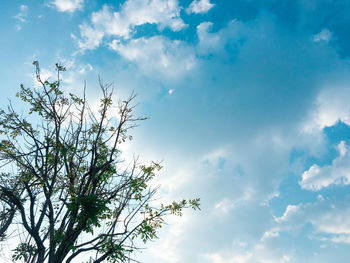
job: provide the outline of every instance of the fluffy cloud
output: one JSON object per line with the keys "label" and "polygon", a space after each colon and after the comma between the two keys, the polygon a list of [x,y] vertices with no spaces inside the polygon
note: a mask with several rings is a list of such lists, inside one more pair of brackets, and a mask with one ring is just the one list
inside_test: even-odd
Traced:
{"label": "fluffy cloud", "polygon": [[187,13],[196,13],[194,14],[202,13],[206,13],[215,5],[211,3],[210,4],[210,0],[194,0],[186,10]]}
{"label": "fluffy cloud", "polygon": [[329,42],[331,40],[332,36],[332,32],[327,29],[323,29],[322,31],[317,34],[313,36],[313,40],[314,42],[318,42],[322,41]]}
{"label": "fluffy cloud", "polygon": [[210,32],[213,26],[213,22],[204,22],[200,23],[197,27],[197,36],[199,41],[198,43],[197,50],[200,55],[204,55],[208,54],[213,53],[223,52],[225,45],[229,43],[232,44],[244,36],[244,29],[247,29],[243,24],[236,20],[231,20],[225,28],[223,28],[217,32]]}
{"label": "fluffy cloud", "polygon": [[308,223],[312,224],[314,233],[310,235],[315,237],[322,241],[338,243],[350,243],[350,207],[347,201],[335,203],[329,200],[321,199],[314,203],[301,204],[297,205],[288,205],[284,213],[281,217],[275,218],[276,224],[271,230],[266,232],[265,235],[269,232],[278,233],[282,231],[295,232],[299,230]]}
{"label": "fluffy cloud", "polygon": [[309,126],[312,129],[321,129],[335,125],[339,120],[346,124],[350,126],[350,104],[348,103],[350,98],[350,85],[349,87],[350,78],[343,76],[348,76],[349,72],[346,71],[339,75],[335,75],[333,78],[334,83],[325,83],[327,86],[322,89],[316,99],[315,107],[313,110]]}
{"label": "fluffy cloud", "polygon": [[112,11],[111,8],[106,5],[99,11],[93,13],[91,17],[91,24],[84,23],[80,26],[80,30],[82,39],[78,42],[80,49],[94,49],[100,45],[104,36],[111,36],[120,39],[129,39],[137,26],[147,24],[155,24],[161,30],[167,27],[174,31],[178,31],[186,27],[183,21],[180,17],[180,9],[177,0],[150,0],[146,1],[142,0],[127,0],[121,7],[119,12]]}
{"label": "fluffy cloud", "polygon": [[124,44],[118,40],[114,40],[110,45],[111,48],[116,51],[127,60],[136,63],[141,70],[148,75],[156,72],[168,77],[178,77],[190,71],[195,65],[195,58],[191,47],[187,46],[183,41],[173,41],[161,36],[154,36],[156,37],[134,39]]}
{"label": "fluffy cloud", "polygon": [[338,146],[339,156],[335,159],[333,161],[331,165],[320,166],[315,164],[310,167],[309,170],[305,171],[302,175],[302,179],[299,183],[303,189],[317,191],[332,184],[341,185],[346,185],[350,184],[350,155],[349,148],[343,140]]}
{"label": "fluffy cloud", "polygon": [[208,53],[213,50],[217,49],[222,39],[221,38],[219,34],[209,33],[209,30],[212,28],[213,24],[212,22],[202,22],[201,24],[197,26],[197,34],[199,41],[198,49],[200,53]]}
{"label": "fluffy cloud", "polygon": [[84,6],[84,0],[54,0],[51,4],[57,11],[62,12],[67,12],[72,13],[77,10],[82,10]]}

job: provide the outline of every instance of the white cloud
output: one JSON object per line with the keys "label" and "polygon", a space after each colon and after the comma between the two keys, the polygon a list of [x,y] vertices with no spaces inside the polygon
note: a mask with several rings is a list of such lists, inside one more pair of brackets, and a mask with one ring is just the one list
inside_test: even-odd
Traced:
{"label": "white cloud", "polygon": [[296,215],[300,209],[300,206],[294,205],[288,205],[284,213],[281,217],[275,218],[276,222],[282,222],[288,220],[290,220],[290,218]]}
{"label": "white cloud", "polygon": [[197,35],[199,42],[197,48],[198,53],[201,55],[211,53],[218,53],[224,51],[224,46],[229,42],[234,42],[239,39],[243,35],[246,30],[244,30],[244,25],[238,21],[234,19],[228,23],[227,27],[224,28],[216,32],[210,32],[213,26],[213,22],[203,22],[197,26]]}
{"label": "white cloud", "polygon": [[281,217],[275,218],[277,224],[270,230],[265,232],[262,239],[272,233],[276,234],[282,231],[294,232],[301,229],[305,224],[310,223],[313,225],[314,236],[322,241],[327,241],[335,243],[350,243],[350,206],[346,203],[339,203],[335,204],[331,201],[322,199],[314,203],[301,204],[297,205],[288,205],[284,213]]}
{"label": "white cloud", "polygon": [[[346,125],[350,125],[350,104],[348,103],[350,99],[349,72],[348,66],[341,63],[334,64],[334,69],[326,78],[320,77],[320,89],[312,105],[309,110],[308,115],[300,129],[305,137],[308,133],[310,137],[310,142],[315,142],[315,145],[322,145],[322,141],[326,142],[323,130],[326,127],[330,127],[336,125],[339,121],[345,123]],[[316,147],[312,154],[315,155],[319,155],[322,151]],[[335,69],[339,73],[334,73]]]}
{"label": "white cloud", "polygon": [[21,5],[20,7],[20,11],[15,17],[18,21],[23,23],[26,22],[26,18],[28,13],[28,6],[26,5]]}
{"label": "white cloud", "polygon": [[83,64],[79,63],[74,59],[68,59],[62,58],[59,60],[61,64],[65,66],[67,70],[64,74],[63,82],[65,83],[65,87],[67,90],[71,90],[73,91],[78,86],[82,87],[84,78],[86,78],[87,74],[95,72],[94,68],[89,64]]}
{"label": "white cloud", "polygon": [[206,13],[215,5],[211,3],[210,4],[210,0],[194,0],[186,10],[187,13],[196,13],[194,14],[202,13]]}
{"label": "white cloud", "polygon": [[227,150],[223,148],[218,148],[203,156],[203,162],[211,165],[214,167],[220,168],[222,162],[223,162],[229,157],[228,154]]}
{"label": "white cloud", "polygon": [[348,103],[350,98],[350,94],[349,92],[350,88],[348,84],[349,79],[342,80],[345,84],[340,83],[340,84],[325,88],[321,91],[316,100],[316,105],[315,110],[312,117],[313,121],[309,125],[322,130],[325,127],[333,126],[335,124],[339,121],[341,121],[350,126],[350,104]]}
{"label": "white cloud", "polygon": [[331,40],[332,36],[332,32],[327,29],[323,29],[322,31],[317,34],[316,33],[313,37],[313,41],[315,42],[319,42],[322,41],[329,42]]}
{"label": "white cloud", "polygon": [[271,231],[266,231],[263,235],[261,239],[262,242],[265,241],[265,240],[270,238],[279,237],[279,232],[275,230],[269,230]]}
{"label": "white cloud", "polygon": [[293,258],[292,253],[287,250],[289,249],[284,249],[284,251],[279,251],[279,249],[275,247],[268,247],[261,243],[259,243],[251,247],[243,247],[235,245],[231,248],[229,248],[212,253],[205,254],[205,258],[212,263],[258,263],[284,263],[291,262]]}
{"label": "white cloud", "polygon": [[167,229],[166,237],[162,238],[161,242],[157,242],[158,244],[152,245],[149,249],[151,255],[155,258],[159,259],[163,262],[175,263],[180,262],[180,255],[179,246],[183,238],[185,229],[188,230],[191,224],[191,221],[189,217],[182,217],[180,218],[172,218],[169,222],[169,218],[167,223],[172,224],[172,226]]}
{"label": "white cloud", "polygon": [[55,0],[50,4],[55,7],[57,11],[62,12],[67,12],[72,13],[77,10],[82,10],[84,6],[84,0]]}
{"label": "white cloud", "polygon": [[201,24],[197,26],[197,34],[199,41],[199,50],[203,52],[204,51],[208,52],[209,50],[214,49],[220,44],[220,39],[221,41],[220,35],[218,34],[209,33],[208,31],[212,28],[213,24],[212,22],[202,22]]}
{"label": "white cloud", "polygon": [[252,254],[250,253],[234,253],[227,251],[223,251],[215,253],[207,254],[206,257],[212,263],[245,263],[250,262],[251,257],[252,259]]}
{"label": "white cloud", "polygon": [[121,14],[126,21],[128,26],[130,27],[142,25],[147,23],[154,24],[158,24],[161,29],[166,27],[170,27],[174,31],[179,31],[185,27],[184,23],[180,17],[180,8],[177,0],[128,0],[124,5],[122,9]]}
{"label": "white cloud", "polygon": [[189,72],[195,65],[195,58],[191,47],[187,46],[184,42],[177,40],[173,41],[161,36],[154,36],[156,37],[134,39],[124,44],[118,40],[114,40],[109,46],[127,60],[136,63],[141,70],[146,74],[160,73],[164,76],[171,77],[179,77]]}
{"label": "white cloud", "polygon": [[84,50],[87,49],[93,49],[97,47],[101,44],[103,37],[111,36],[120,39],[129,39],[134,32],[136,27],[146,24],[156,24],[160,31],[167,27],[174,31],[179,31],[186,26],[180,16],[181,9],[178,5],[177,0],[150,0],[146,1],[142,0],[127,0],[121,7],[119,12],[112,11],[110,7],[106,5],[99,12],[94,12],[91,16],[91,24],[84,23],[80,26],[80,30],[82,39],[78,42],[80,48]]}
{"label": "white cloud", "polygon": [[85,23],[84,23],[80,25],[79,25],[81,37],[85,40],[83,41],[79,40],[78,43],[79,43],[79,47],[83,49],[93,49],[99,46],[104,36],[104,32],[102,31],[96,30]]}
{"label": "white cloud", "polygon": [[226,214],[232,209],[238,206],[243,204],[248,201],[252,200],[252,199],[254,195],[254,191],[252,188],[248,187],[243,191],[243,192],[241,196],[235,200],[231,200],[227,198],[224,199],[216,203],[214,207],[215,210],[220,212],[224,214]]}
{"label": "white cloud", "polygon": [[320,217],[311,217],[310,221],[317,227],[317,231],[321,232],[336,235],[332,238],[339,242],[342,240],[348,242],[349,238],[344,239],[345,235],[348,237],[350,236],[350,207],[330,206],[329,211],[322,211]]}
{"label": "white cloud", "polygon": [[333,184],[340,185],[346,185],[350,184],[350,155],[349,148],[343,140],[338,146],[339,156],[333,160],[331,165],[320,166],[315,164],[310,167],[309,170],[305,171],[302,175],[302,179],[299,183],[303,189],[306,189],[316,191]]}
{"label": "white cloud", "polygon": [[345,243],[350,244],[350,236],[349,234],[347,235],[339,235],[331,238],[330,240],[335,243]]}
{"label": "white cloud", "polygon": [[261,205],[267,205],[267,206],[269,205],[269,201],[275,198],[278,198],[280,195],[279,191],[275,190],[269,194],[266,198],[266,199],[261,202]]}
{"label": "white cloud", "polygon": [[222,200],[215,204],[215,210],[218,210],[223,213],[228,213],[233,207],[234,209],[235,203],[231,200],[227,199],[223,199],[225,200]]}
{"label": "white cloud", "polygon": [[22,24],[28,21],[26,19],[28,15],[28,6],[26,5],[21,5],[19,9],[20,9],[19,13],[13,17],[18,21],[18,25],[17,23],[16,28],[18,31],[22,29]]}
{"label": "white cloud", "polygon": [[[271,229],[267,230],[263,235],[261,239],[266,241],[266,235],[269,235],[269,233],[273,233],[276,235],[283,231],[291,232],[293,233],[299,231],[310,219],[309,211],[310,215],[315,209],[312,210],[310,207],[312,207],[312,204],[299,204],[297,205],[288,205],[285,210],[282,216],[278,217],[274,217],[275,224],[273,225]],[[308,212],[308,208],[310,209]]]}

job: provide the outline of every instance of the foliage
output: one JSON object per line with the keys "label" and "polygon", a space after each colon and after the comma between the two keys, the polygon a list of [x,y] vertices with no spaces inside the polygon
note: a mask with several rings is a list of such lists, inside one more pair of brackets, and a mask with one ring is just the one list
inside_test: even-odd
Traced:
{"label": "foliage", "polygon": [[[132,102],[135,96],[131,95],[128,99],[118,103],[116,113],[113,104],[111,87],[99,81],[103,96],[97,111],[93,111],[86,100],[85,95],[81,98],[73,94],[66,96],[61,87],[60,73],[67,69],[56,63],[57,79],[51,82],[41,78],[39,64],[35,60],[36,78],[41,88],[29,89],[22,85],[16,96],[28,105],[28,114],[23,117],[10,104],[7,110],[0,110],[0,162],[3,170],[0,174],[0,236],[3,241],[12,237],[8,235],[9,229],[26,241],[21,242],[13,252],[13,260],[21,260],[27,262],[70,262],[82,254],[88,254],[94,262],[125,262],[131,260],[132,253],[138,249],[137,240],[144,242],[155,239],[157,231],[163,225],[165,216],[170,214],[181,215],[184,208],[190,207],[199,209],[199,199],[178,201],[167,205],[154,206],[152,199],[157,189],[150,188],[150,183],[161,166],[154,162],[148,165],[140,165],[136,159],[127,166],[121,159],[120,144],[132,139],[127,132],[145,118],[134,118],[133,113],[134,106]],[[22,228],[13,228],[19,223]],[[116,116],[109,117],[112,111]]]}

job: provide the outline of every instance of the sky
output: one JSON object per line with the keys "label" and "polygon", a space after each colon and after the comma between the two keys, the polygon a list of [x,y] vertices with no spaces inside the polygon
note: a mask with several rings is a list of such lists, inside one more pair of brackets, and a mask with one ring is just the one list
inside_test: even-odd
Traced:
{"label": "sky", "polygon": [[18,90],[20,82],[29,87],[35,87],[33,61],[38,60],[42,68],[42,74],[49,78],[57,61],[69,69],[62,77],[65,91],[81,94],[86,80],[88,98],[98,104],[98,75],[107,83],[113,83],[116,97],[125,98],[134,91],[138,105],[135,113],[151,118],[132,131],[134,141],[122,147],[125,156],[139,154],[141,162],[162,161],[163,168],[155,182],[161,186],[159,196],[167,200],[201,197],[201,212],[186,211],[181,218],[168,218],[169,223],[159,234],[159,240],[148,244],[146,249],[134,256],[142,262],[187,263],[324,263],[347,262],[350,246],[350,0],[312,0],[186,0],[15,0],[0,2],[0,50],[1,108],[5,107]]}

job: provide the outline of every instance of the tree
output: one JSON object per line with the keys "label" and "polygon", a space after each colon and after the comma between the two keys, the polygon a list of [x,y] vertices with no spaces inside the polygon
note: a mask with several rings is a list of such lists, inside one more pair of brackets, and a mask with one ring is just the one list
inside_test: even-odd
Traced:
{"label": "tree", "polygon": [[109,117],[109,112],[114,111],[112,97],[113,91],[109,85],[99,82],[103,94],[98,111],[94,112],[86,100],[85,95],[81,98],[73,94],[65,95],[61,88],[60,74],[67,69],[56,63],[57,77],[56,81],[42,80],[39,65],[35,60],[36,77],[41,88],[29,89],[22,85],[16,96],[27,105],[26,115],[19,115],[10,102],[8,109],[0,111],[0,162],[2,169],[0,176],[0,235],[2,242],[20,234],[22,240],[13,251],[13,260],[21,260],[25,262],[73,262],[82,255],[94,262],[124,262],[132,260],[132,254],[139,248],[139,244],[156,238],[157,231],[164,222],[164,217],[170,214],[181,215],[183,208],[199,209],[199,199],[183,200],[166,205],[155,205],[152,198],[158,189],[150,188],[150,182],[161,167],[159,163],[153,162],[148,165],[140,165],[135,157],[132,163],[127,165],[122,161],[120,144],[132,139],[127,132],[145,118],[133,117],[133,95],[117,104],[117,116]]}

